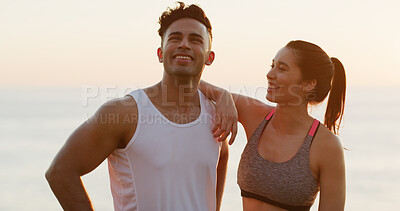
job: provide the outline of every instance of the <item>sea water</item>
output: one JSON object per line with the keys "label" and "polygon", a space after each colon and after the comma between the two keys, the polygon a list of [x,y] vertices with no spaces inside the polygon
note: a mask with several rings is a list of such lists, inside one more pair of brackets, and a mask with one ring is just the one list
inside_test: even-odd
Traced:
{"label": "sea water", "polygon": [[[0,210],[11,211],[36,210],[62,210],[45,179],[43,175],[56,154],[73,130],[81,124],[98,109],[100,105],[109,99],[122,96],[130,90],[126,88],[110,87],[98,88],[94,86],[72,88],[55,88],[51,87],[35,88],[0,87]],[[345,148],[347,187],[346,210],[364,211],[369,210],[397,210],[400,205],[400,134],[400,97],[398,87],[349,87],[347,97],[345,114],[339,136]],[[230,148],[230,154],[225,189],[221,209],[223,211],[237,211],[242,210],[242,203],[239,189],[236,183],[237,168],[241,153],[246,143],[246,139],[243,129],[240,125],[239,130],[235,143]],[[107,211],[113,209],[111,192],[110,193],[107,163],[103,162],[100,166],[90,173],[82,177],[87,191],[96,210]],[[239,91],[250,96],[263,99],[265,88],[260,88],[237,86],[231,91]],[[312,115],[323,121],[324,105],[311,108]],[[311,210],[318,210],[318,199]]]}

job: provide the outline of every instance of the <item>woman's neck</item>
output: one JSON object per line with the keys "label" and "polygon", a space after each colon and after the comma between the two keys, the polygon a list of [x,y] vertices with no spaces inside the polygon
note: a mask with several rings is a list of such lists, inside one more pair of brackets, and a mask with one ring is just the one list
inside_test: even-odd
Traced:
{"label": "woman's neck", "polygon": [[304,131],[304,129],[309,127],[312,123],[313,119],[308,113],[308,109],[307,104],[297,105],[299,106],[295,106],[281,105],[279,103],[276,107],[276,110],[270,124],[272,124],[275,129],[281,133],[289,135],[294,135],[300,132]]}

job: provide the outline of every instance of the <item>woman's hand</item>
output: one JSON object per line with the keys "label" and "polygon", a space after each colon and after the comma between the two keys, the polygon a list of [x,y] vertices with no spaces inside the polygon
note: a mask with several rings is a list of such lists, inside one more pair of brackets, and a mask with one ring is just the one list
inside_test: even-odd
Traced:
{"label": "woman's hand", "polygon": [[237,134],[237,130],[238,114],[232,95],[227,90],[223,90],[216,101],[215,125],[212,131],[215,137],[219,137],[218,141],[222,142],[227,138],[230,133],[231,135],[229,142],[230,146],[233,142]]}

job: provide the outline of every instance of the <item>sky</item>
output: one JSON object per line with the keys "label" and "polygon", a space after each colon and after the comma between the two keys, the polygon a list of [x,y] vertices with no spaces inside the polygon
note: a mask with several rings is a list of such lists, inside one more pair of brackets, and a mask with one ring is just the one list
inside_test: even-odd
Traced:
{"label": "sky", "polygon": [[[57,0],[0,0],[0,87],[53,86],[129,85],[148,86],[158,82],[162,78],[163,66],[158,62],[156,51],[160,44],[158,33],[158,17],[168,6],[175,7],[175,1],[167,0],[140,1],[124,0],[92,0]],[[262,0],[254,1],[231,0],[227,1],[201,0],[184,2],[198,4],[204,9],[213,26],[213,51],[217,54],[213,64],[204,70],[203,79],[218,85],[263,85],[266,81],[265,77],[272,59],[278,50],[291,40],[301,39],[312,42],[322,47],[330,56],[339,58],[345,66],[349,86],[396,86],[400,77],[400,28],[398,24],[400,20],[400,1],[377,1],[324,1],[316,0],[294,1],[287,0],[271,1]]]}

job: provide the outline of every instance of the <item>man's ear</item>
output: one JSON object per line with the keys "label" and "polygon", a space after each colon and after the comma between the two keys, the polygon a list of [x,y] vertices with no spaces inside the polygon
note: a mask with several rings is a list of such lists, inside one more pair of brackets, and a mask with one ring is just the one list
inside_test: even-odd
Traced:
{"label": "man's ear", "polygon": [[163,52],[161,48],[158,48],[157,51],[157,55],[160,63],[163,63]]}
{"label": "man's ear", "polygon": [[215,53],[213,51],[209,51],[207,60],[206,60],[205,64],[209,66],[210,65],[212,64],[215,58]]}
{"label": "man's ear", "polygon": [[316,85],[317,85],[317,81],[314,79],[303,83],[303,91],[308,92],[309,92],[315,89]]}

